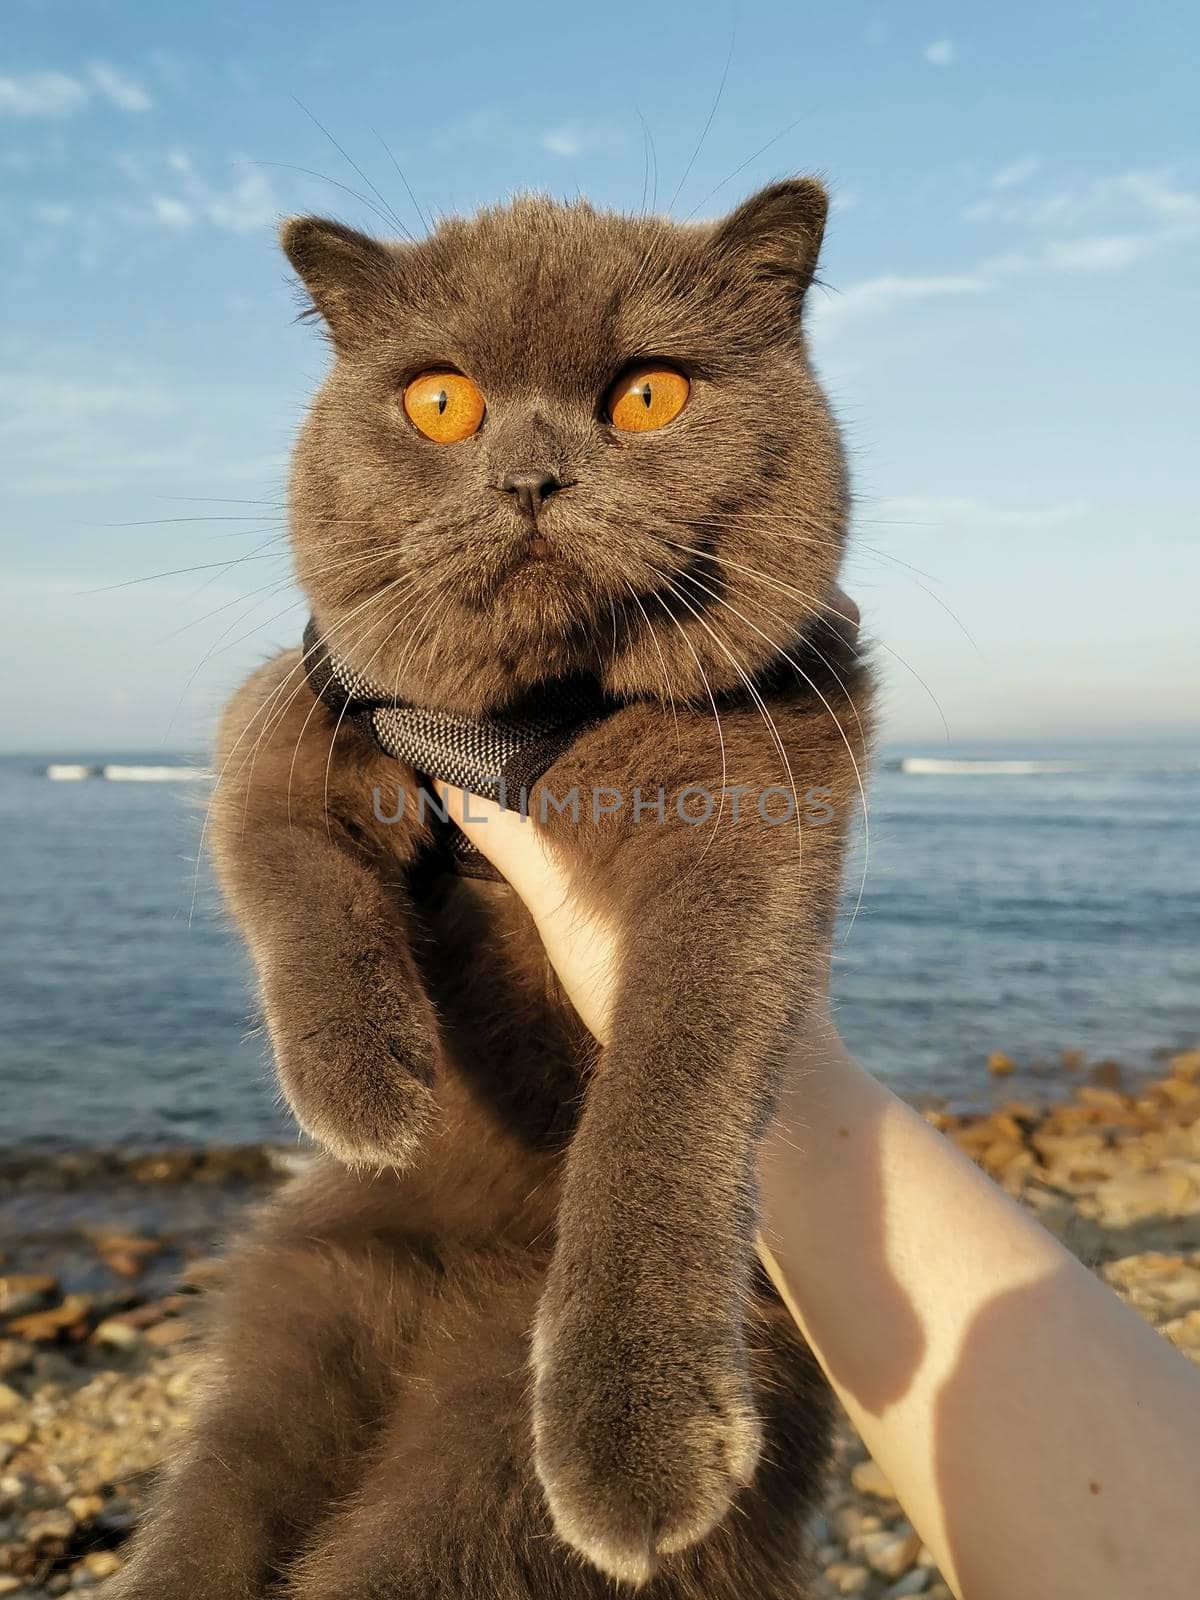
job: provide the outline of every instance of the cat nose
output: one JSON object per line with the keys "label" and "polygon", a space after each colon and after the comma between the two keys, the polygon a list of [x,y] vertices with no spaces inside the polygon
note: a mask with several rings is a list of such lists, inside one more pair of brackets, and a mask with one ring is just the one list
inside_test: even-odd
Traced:
{"label": "cat nose", "polygon": [[563,486],[561,480],[551,472],[538,470],[525,470],[508,473],[503,480],[501,486],[503,490],[514,495],[522,512],[531,518],[535,518],[544,501]]}

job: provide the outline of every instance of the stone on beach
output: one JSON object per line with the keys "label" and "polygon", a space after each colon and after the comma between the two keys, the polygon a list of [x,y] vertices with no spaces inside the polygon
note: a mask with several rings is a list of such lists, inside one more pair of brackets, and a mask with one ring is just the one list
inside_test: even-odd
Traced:
{"label": "stone on beach", "polygon": [[36,1311],[55,1295],[58,1289],[58,1282],[53,1276],[41,1274],[7,1274],[0,1277],[0,1318],[8,1319]]}
{"label": "stone on beach", "polygon": [[[155,1470],[179,1432],[195,1393],[195,1334],[205,1290],[221,1280],[223,1265],[209,1254],[215,1229],[180,1246],[125,1222],[79,1229],[90,1277],[13,1269],[0,1276],[0,1600],[72,1592],[102,1585],[121,1566],[123,1541],[137,1522]],[[1099,1271],[1107,1284],[1184,1354],[1200,1364],[1200,1050],[1176,1055],[1160,1082],[1122,1089],[1116,1074],[1075,1088],[1068,1099],[1045,1107],[1013,1099],[989,1113],[962,1115],[931,1109],[926,1117]],[[827,1505],[815,1528],[818,1564],[814,1596],[863,1595],[868,1600],[948,1600],[949,1591],[897,1501],[892,1485],[843,1417],[838,1427]],[[284,1171],[276,1155],[195,1151],[135,1159],[110,1155],[99,1165],[136,1183],[219,1200],[225,1181],[253,1199]],[[4,1244],[11,1262],[43,1266],[19,1241]],[[172,1293],[172,1274],[199,1293]]]}
{"label": "stone on beach", "polygon": [[861,1536],[856,1553],[865,1558],[872,1571],[891,1579],[896,1579],[907,1573],[914,1564],[922,1541],[909,1524],[903,1523],[894,1528]]}
{"label": "stone on beach", "polygon": [[882,1470],[873,1459],[868,1457],[854,1466],[851,1473],[851,1482],[854,1488],[861,1493],[886,1500],[895,1500],[896,1496],[890,1482]]}

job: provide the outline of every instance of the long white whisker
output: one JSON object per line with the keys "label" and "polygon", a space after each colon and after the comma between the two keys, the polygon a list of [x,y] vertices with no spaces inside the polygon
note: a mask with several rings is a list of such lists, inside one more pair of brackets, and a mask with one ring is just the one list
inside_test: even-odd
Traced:
{"label": "long white whisker", "polygon": [[681,744],[677,705],[671,682],[671,678],[663,650],[643,604],[633,585],[626,580],[626,586],[645,623],[647,631],[658,655],[663,674],[663,680],[669,700],[673,719],[677,746],[677,750],[681,750]]}
{"label": "long white whisker", "polygon": [[[864,843],[864,864],[855,906],[842,942],[847,941],[862,903],[870,860],[870,832],[869,811],[864,780],[852,747],[840,720],[829,701],[820,688],[789,652],[783,649],[761,629],[722,596],[713,595],[764,639],[776,653],[786,660],[815,693],[831,717],[846,748],[853,768],[863,811]],[[849,704],[857,717],[857,711],[850,699]]]}
{"label": "long white whisker", "polygon": [[803,835],[799,803],[794,776],[788,756],[773,719],[756,687],[741,665],[700,613],[676,587],[667,575],[660,574],[670,589],[722,650],[746,685],[771,733],[784,765],[796,810],[797,838],[797,875],[801,876],[803,863]]}
{"label": "long white whisker", "polygon": [[654,594],[664,612],[676,628],[692,655],[712,708],[720,749],[722,770],[721,781],[721,800],[714,826],[703,851],[697,861],[693,863],[692,871],[699,867],[715,839],[724,811],[727,781],[727,759],[725,741],[716,699],[700,659],[685,630],[659,595]]}

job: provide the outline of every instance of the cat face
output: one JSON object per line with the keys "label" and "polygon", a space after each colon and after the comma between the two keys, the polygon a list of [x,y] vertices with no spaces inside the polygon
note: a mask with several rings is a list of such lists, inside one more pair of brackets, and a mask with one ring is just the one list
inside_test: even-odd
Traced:
{"label": "cat face", "polygon": [[474,714],[545,677],[580,670],[598,674],[611,692],[695,699],[739,683],[818,620],[825,587],[838,569],[845,527],[845,479],[836,431],[806,358],[799,324],[823,229],[827,198],[813,180],[798,180],[763,190],[721,223],[690,226],[530,198],[447,223],[417,244],[378,243],[331,222],[300,218],[284,225],[283,247],[327,326],[337,357],[303,428],[292,465],[291,516],[298,572],[333,648],[401,697]]}

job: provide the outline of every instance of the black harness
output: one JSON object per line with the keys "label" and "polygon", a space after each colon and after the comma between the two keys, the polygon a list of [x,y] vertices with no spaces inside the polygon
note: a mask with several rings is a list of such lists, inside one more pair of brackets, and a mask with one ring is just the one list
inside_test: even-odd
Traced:
{"label": "black harness", "polygon": [[[597,680],[578,675],[540,685],[502,711],[476,719],[402,702],[390,691],[349,666],[325,645],[315,619],[311,617],[304,632],[304,667],[311,690],[340,722],[350,722],[384,753],[410,766],[422,780],[436,779],[516,810],[524,810],[532,787],[582,733],[619,709],[620,703],[604,694]],[[471,876],[494,878],[500,876],[457,827],[451,824],[440,841],[456,870]]]}

